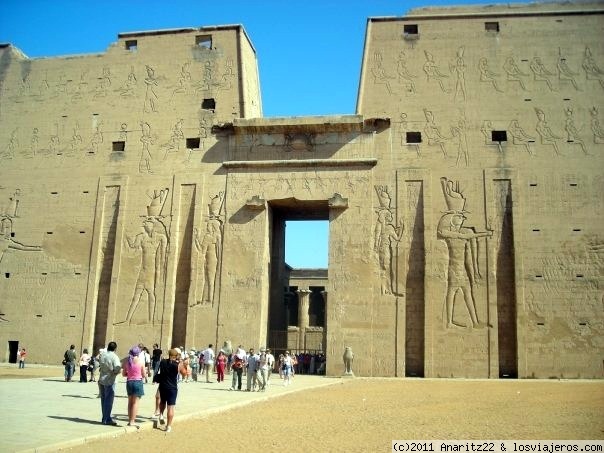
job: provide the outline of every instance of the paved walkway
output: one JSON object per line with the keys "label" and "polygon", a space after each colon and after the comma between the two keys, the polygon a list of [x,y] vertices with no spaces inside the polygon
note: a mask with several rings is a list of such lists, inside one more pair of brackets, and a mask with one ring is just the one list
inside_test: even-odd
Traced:
{"label": "paved walkway", "polygon": [[[0,401],[3,417],[0,440],[0,451],[5,452],[25,451],[40,452],[81,445],[91,440],[134,432],[137,428],[127,427],[127,402],[125,378],[119,377],[117,381],[113,414],[120,426],[116,427],[105,426],[100,423],[101,414],[100,401],[97,397],[97,383],[65,382],[62,376],[62,367],[57,367],[57,378],[0,379]],[[180,384],[175,412],[174,431],[178,432],[178,421],[197,417],[307,389],[338,383],[339,379],[311,376],[296,376],[290,386],[284,387],[277,374],[272,376],[271,384],[266,392],[229,391],[231,376],[227,375],[224,383],[193,382]],[[145,394],[139,405],[140,430],[153,429],[156,422],[153,418],[156,386],[150,383],[145,385]],[[243,384],[245,390],[245,376]]]}

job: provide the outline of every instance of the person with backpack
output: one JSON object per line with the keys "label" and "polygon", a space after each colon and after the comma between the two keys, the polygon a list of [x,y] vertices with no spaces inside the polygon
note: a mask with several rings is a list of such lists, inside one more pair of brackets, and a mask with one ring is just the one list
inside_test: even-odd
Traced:
{"label": "person with backpack", "polygon": [[246,364],[246,352],[240,345],[238,349],[234,355],[231,366],[233,371],[232,376],[232,385],[230,390],[235,390],[235,386],[237,385],[237,390],[241,391],[242,385],[242,380],[243,370]]}
{"label": "person with backpack", "polygon": [[66,382],[70,382],[74,374],[75,370],[75,365],[77,358],[75,350],[75,345],[72,344],[68,350],[64,354],[63,364],[65,368],[64,376]]}

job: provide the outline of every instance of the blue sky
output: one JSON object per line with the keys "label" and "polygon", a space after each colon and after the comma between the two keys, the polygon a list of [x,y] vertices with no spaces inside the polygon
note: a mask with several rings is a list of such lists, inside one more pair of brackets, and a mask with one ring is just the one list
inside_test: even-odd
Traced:
{"label": "blue sky", "polygon": [[[51,0],[1,0],[0,42],[10,42],[30,57],[39,57],[102,52],[117,39],[117,33],[172,28],[181,28],[242,23],[255,46],[258,58],[264,116],[293,116],[339,114],[353,114],[355,109],[367,17],[378,16],[403,16],[410,8],[442,5],[488,3],[484,1],[452,0],[399,1],[389,0],[271,0],[212,2],[205,0],[101,0],[96,2]],[[289,222],[286,249],[286,262],[295,267],[327,267],[327,222],[313,222],[303,227],[297,223]]]}

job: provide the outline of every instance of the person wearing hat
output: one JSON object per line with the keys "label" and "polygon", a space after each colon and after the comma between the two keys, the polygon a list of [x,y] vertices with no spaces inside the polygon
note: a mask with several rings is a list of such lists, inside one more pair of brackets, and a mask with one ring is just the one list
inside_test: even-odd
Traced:
{"label": "person wearing hat", "polygon": [[144,395],[143,380],[146,373],[144,360],[141,356],[141,350],[139,346],[135,346],[130,349],[128,357],[125,361],[122,371],[122,375],[127,378],[126,388],[128,397],[128,417],[129,419],[128,426],[139,426],[135,425],[139,399]]}

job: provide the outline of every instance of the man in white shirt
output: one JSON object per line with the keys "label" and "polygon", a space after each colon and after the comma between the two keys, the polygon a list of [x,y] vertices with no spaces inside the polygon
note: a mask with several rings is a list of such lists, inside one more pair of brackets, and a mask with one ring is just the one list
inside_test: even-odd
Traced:
{"label": "man in white shirt", "polygon": [[271,375],[273,371],[275,363],[275,358],[270,349],[266,349],[266,356],[268,368],[266,383],[267,387],[269,384]]}
{"label": "man in white shirt", "polygon": [[265,391],[267,382],[268,372],[268,363],[266,349],[262,347],[260,350],[260,354],[258,358],[258,370],[257,374],[258,374],[257,378],[259,387],[258,391]]}
{"label": "man in white shirt", "polygon": [[213,344],[209,344],[208,348],[205,349],[202,353],[204,357],[204,365],[205,369],[206,383],[212,383],[209,379],[209,374],[212,368],[213,368],[214,362],[215,354],[213,350]]}

